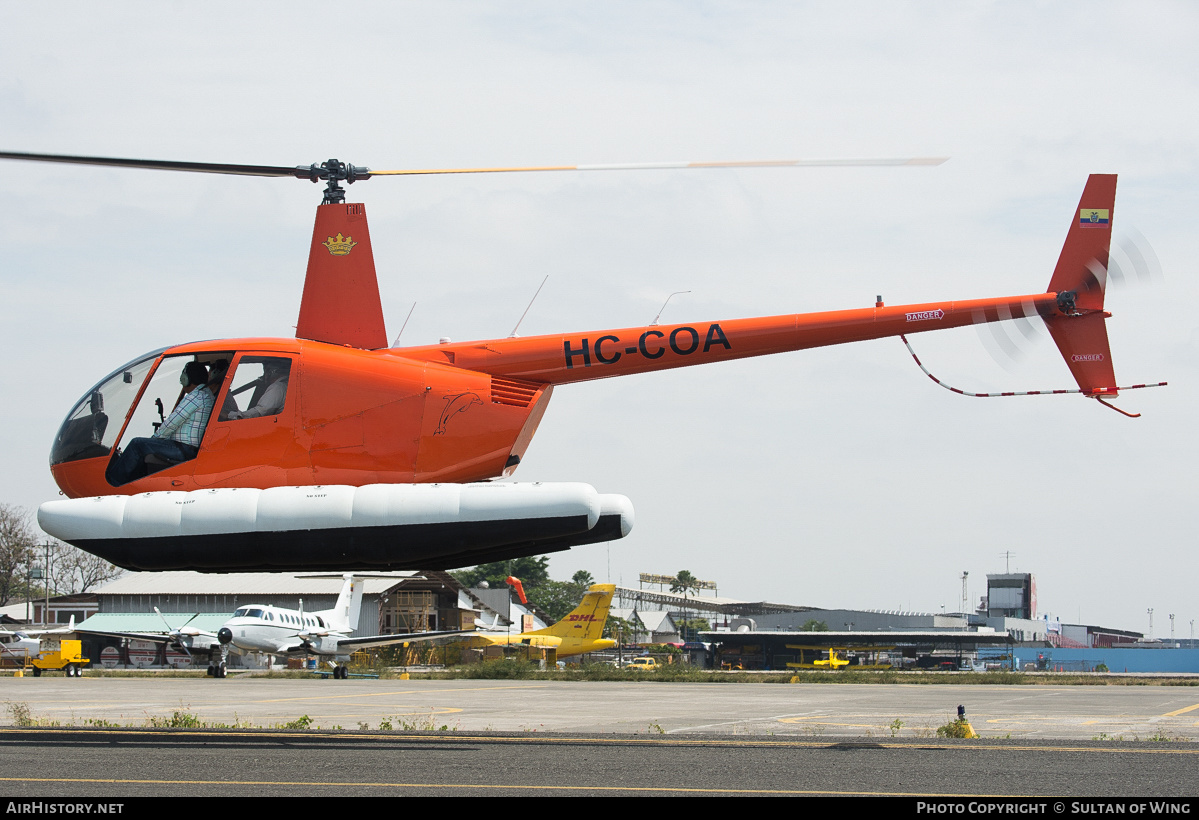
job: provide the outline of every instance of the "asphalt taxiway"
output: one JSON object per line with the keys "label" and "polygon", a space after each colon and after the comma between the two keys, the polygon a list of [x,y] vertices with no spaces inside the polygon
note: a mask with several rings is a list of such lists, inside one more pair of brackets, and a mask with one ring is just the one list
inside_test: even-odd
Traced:
{"label": "asphalt taxiway", "polygon": [[959,704],[979,734],[985,738],[1090,740],[1133,739],[1199,740],[1199,686],[905,685],[608,682],[335,680],[249,677],[210,678],[0,678],[0,725],[13,722],[10,704],[20,704],[35,720],[63,725],[145,726],[184,712],[205,723],[271,728],[306,717],[308,725],[324,728],[450,729],[459,731],[705,734],[857,738],[930,738],[955,716]]}
{"label": "asphalt taxiway", "polygon": [[[0,793],[11,799],[211,796],[518,795],[813,795],[940,796],[943,800],[1049,795],[1040,813],[1078,813],[1054,795],[1182,798],[1199,792],[1199,736],[1199,686],[1017,686],[370,680],[44,677],[0,680]],[[954,717],[962,704],[982,740],[944,740],[935,731]]]}

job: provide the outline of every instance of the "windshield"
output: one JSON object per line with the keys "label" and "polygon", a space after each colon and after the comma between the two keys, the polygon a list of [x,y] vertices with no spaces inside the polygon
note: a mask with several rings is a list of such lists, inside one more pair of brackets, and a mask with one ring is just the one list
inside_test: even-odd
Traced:
{"label": "windshield", "polygon": [[133,360],[103,379],[80,399],[60,427],[50,454],[50,465],[108,455],[148,372],[157,358],[166,347]]}

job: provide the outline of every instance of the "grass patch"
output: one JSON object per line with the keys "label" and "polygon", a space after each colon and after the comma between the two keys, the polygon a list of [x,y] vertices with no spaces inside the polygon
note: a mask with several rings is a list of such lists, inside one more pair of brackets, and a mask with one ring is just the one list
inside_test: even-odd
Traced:
{"label": "grass patch", "polygon": [[[410,716],[400,715],[385,718],[380,722],[379,731],[457,731],[459,725],[437,724],[434,714],[431,712],[427,715]],[[365,723],[360,723],[358,728],[369,730],[369,725]]]}
{"label": "grass patch", "polygon": [[146,725],[153,728],[179,728],[186,729],[205,728],[204,724],[199,717],[189,711],[177,710],[169,718],[154,716],[147,716]]}
{"label": "grass patch", "polygon": [[946,738],[957,738],[966,739],[979,737],[974,732],[968,721],[963,718],[958,718],[943,725],[936,730],[936,736]]}

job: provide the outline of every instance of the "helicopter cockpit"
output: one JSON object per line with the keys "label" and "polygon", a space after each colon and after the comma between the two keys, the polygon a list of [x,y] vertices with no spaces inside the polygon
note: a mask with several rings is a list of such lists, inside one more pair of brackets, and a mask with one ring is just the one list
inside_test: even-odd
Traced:
{"label": "helicopter cockpit", "polygon": [[[162,348],[126,364],[103,379],[83,396],[69,414],[57,434],[49,456],[51,466],[66,462],[106,456],[111,452],[123,427],[122,423],[140,392],[146,376],[166,348]],[[116,424],[110,423],[115,418]]]}
{"label": "helicopter cockpit", "polygon": [[[280,356],[266,356],[223,351],[171,355],[166,347],[129,362],[100,381],[78,401],[59,430],[51,450],[51,467],[69,462],[106,458],[105,478],[110,486],[119,486],[113,471],[121,450],[136,438],[152,437],[186,393],[181,387],[181,376],[189,363],[198,361],[208,369],[208,384],[195,388],[212,391],[216,404],[205,424],[278,415],[285,405],[291,358]],[[182,460],[149,456],[139,478],[179,464]]]}

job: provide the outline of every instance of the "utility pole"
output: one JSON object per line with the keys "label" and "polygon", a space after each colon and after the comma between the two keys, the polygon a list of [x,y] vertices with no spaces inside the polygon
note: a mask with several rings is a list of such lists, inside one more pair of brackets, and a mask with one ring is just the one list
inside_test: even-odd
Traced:
{"label": "utility pole", "polygon": [[45,547],[45,573],[44,586],[45,600],[42,621],[44,625],[50,625],[49,614],[50,588],[51,573],[50,568],[50,543],[46,542],[43,546]]}

